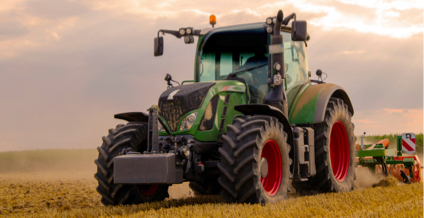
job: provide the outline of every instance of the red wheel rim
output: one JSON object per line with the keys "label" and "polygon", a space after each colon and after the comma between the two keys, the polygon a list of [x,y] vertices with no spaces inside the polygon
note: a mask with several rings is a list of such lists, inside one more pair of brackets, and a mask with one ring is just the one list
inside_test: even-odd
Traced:
{"label": "red wheel rim", "polygon": [[339,121],[334,123],[331,131],[330,142],[330,152],[331,164],[334,176],[340,182],[344,181],[347,175],[349,167],[350,158],[349,143],[346,131],[344,125]]}
{"label": "red wheel rim", "polygon": [[261,178],[261,182],[266,193],[270,196],[275,196],[279,189],[282,179],[282,160],[280,150],[277,144],[274,140],[270,139],[270,140],[266,141],[264,146],[262,150],[261,158],[265,158],[268,164],[268,170],[267,174],[265,178]]}
{"label": "red wheel rim", "polygon": [[151,195],[155,194],[158,189],[159,185],[138,185],[137,188],[142,195],[147,196],[153,196]]}

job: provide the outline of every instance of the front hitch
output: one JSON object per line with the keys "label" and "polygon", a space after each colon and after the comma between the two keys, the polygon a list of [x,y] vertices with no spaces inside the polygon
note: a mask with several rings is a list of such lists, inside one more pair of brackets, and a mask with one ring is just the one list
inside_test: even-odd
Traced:
{"label": "front hitch", "polygon": [[170,137],[172,144],[175,140],[169,129],[165,124],[162,119],[161,120],[158,116],[159,108],[157,105],[153,105],[147,110],[149,111],[148,126],[148,138],[147,149],[145,153],[159,153],[160,151],[159,147],[158,132],[158,120],[162,126]]}
{"label": "front hitch", "polygon": [[[182,183],[184,180],[181,159],[175,152],[167,153],[162,153],[159,146],[158,127],[158,120],[166,128],[165,124],[163,122],[158,116],[159,109],[157,105],[154,105],[149,108],[147,142],[147,150],[142,154],[138,152],[132,152],[132,149],[123,150],[122,155],[114,158],[114,183],[119,184],[171,184]],[[174,137],[171,135],[169,130],[167,129],[169,135],[172,142],[174,141]]]}

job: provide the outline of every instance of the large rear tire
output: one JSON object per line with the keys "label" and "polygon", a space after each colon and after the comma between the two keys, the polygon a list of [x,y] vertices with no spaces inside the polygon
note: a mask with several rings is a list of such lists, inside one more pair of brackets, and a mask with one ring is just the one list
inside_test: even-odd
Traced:
{"label": "large rear tire", "polygon": [[101,201],[104,205],[133,204],[137,204],[146,202],[159,201],[163,200],[170,195],[168,195],[168,185],[132,185],[114,184],[113,177],[114,173],[113,160],[125,148],[131,148],[135,151],[145,151],[147,147],[147,124],[142,122],[131,122],[126,125],[119,124],[115,129],[110,129],[108,136],[102,136],[103,142],[102,146],[97,148],[99,155],[95,162],[97,166],[97,172],[94,176],[98,182],[97,192],[102,196]]}
{"label": "large rear tire", "polygon": [[235,202],[242,203],[262,203],[275,202],[286,198],[288,189],[290,173],[290,167],[291,161],[289,157],[290,146],[287,143],[287,134],[283,131],[283,126],[275,117],[254,115],[235,119],[232,125],[227,126],[227,134],[222,137],[224,142],[222,147],[218,149],[221,156],[221,160],[217,167],[221,170],[221,175],[218,181],[222,188],[221,196],[229,203]]}
{"label": "large rear tire", "polygon": [[317,173],[309,183],[292,183],[293,187],[302,194],[306,194],[312,190],[320,192],[346,192],[354,189],[354,184],[356,160],[356,148],[355,144],[356,138],[354,134],[354,126],[351,120],[351,115],[348,111],[348,107],[341,99],[335,98],[331,98],[327,106],[324,123],[314,125],[315,135],[315,160],[317,169]]}

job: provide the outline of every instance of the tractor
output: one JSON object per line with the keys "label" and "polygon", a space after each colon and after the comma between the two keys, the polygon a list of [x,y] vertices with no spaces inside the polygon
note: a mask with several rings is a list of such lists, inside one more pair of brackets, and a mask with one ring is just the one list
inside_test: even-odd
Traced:
{"label": "tractor", "polygon": [[280,9],[276,16],[270,16],[263,22],[215,28],[216,17],[211,14],[210,21],[213,27],[200,30],[189,27],[176,30],[159,30],[154,41],[154,57],[163,55],[165,33],[183,39],[186,44],[194,43],[194,37],[198,37],[194,66],[194,78],[178,84],[168,73],[165,77],[168,87],[160,96],[157,105],[150,106],[148,113],[140,112],[119,113],[113,116],[128,122],[109,130],[109,134],[103,137],[103,144],[98,148],[97,171],[95,177],[98,182],[97,190],[104,205],[133,204],[163,200],[169,196],[168,189],[170,185],[187,182],[196,195],[221,195],[228,203],[263,203],[274,202],[284,199],[291,190],[291,185],[297,190],[315,190],[321,192],[348,192],[354,188],[356,157],[354,126],[351,121],[354,110],[347,92],[340,86],[324,82],[321,70],[317,70],[318,80],[312,79],[308,66],[306,47],[309,38],[306,21],[297,21],[295,12],[285,17]]}

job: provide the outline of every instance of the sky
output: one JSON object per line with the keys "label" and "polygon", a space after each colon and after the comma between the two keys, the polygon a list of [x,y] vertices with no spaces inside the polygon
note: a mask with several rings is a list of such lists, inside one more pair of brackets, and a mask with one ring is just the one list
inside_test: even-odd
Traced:
{"label": "sky", "polygon": [[55,148],[94,148],[101,145],[101,136],[106,135],[108,129],[124,122],[113,118],[113,114],[131,111],[144,111],[153,104],[157,104],[157,99],[166,88],[166,82],[162,79],[167,72],[177,81],[193,79],[195,44],[187,45],[181,40],[169,35],[164,36],[165,45],[164,56],[153,57],[153,40],[159,29],[178,29],[182,27],[209,28],[209,15],[216,14],[217,20],[216,27],[256,22],[265,22],[266,17],[275,16],[278,10],[282,9],[285,15],[295,12],[298,20],[307,20],[310,37],[307,49],[310,69],[314,78],[316,69],[320,69],[328,75],[326,82],[340,85],[348,92],[356,111],[352,119],[355,124],[355,134],[359,135],[364,131],[370,134],[401,133],[406,132],[423,133],[423,2],[419,0],[396,0],[392,1],[372,0],[316,0],[261,1],[245,0],[225,1],[221,0],[209,1],[167,0],[163,1],[139,0],[2,0],[0,7],[0,151]]}

